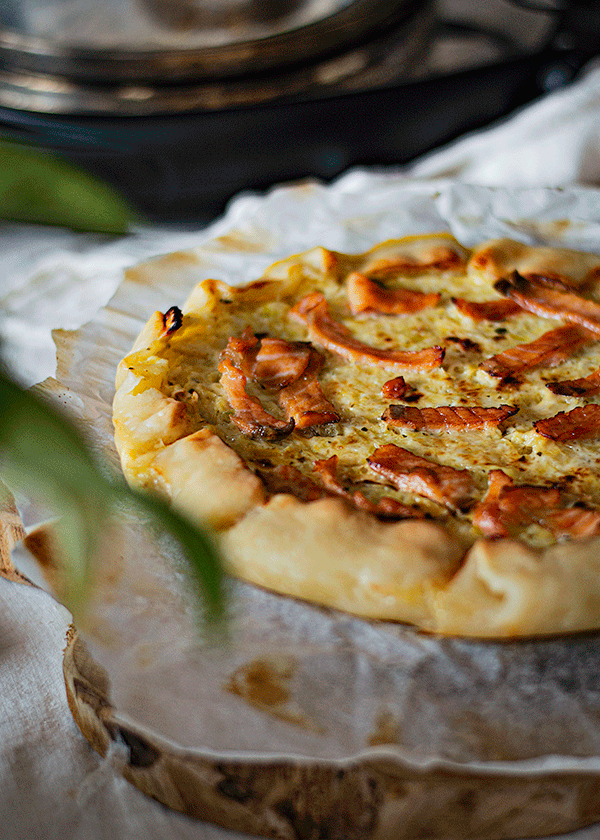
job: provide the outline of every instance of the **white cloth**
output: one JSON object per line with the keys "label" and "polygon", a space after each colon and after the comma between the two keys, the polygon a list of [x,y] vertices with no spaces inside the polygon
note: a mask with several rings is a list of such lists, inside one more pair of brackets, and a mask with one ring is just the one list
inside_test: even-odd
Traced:
{"label": "white cloth", "polygon": [[[67,706],[60,662],[69,615],[44,592],[0,579],[0,840],[90,840],[135,838],[186,840],[227,840],[232,834],[168,811],[124,782],[117,771],[122,757],[117,752],[102,762],[77,730]],[[112,296],[123,268],[152,254],[182,247],[224,230],[263,200],[252,196],[240,199],[210,231],[174,235],[147,230],[114,242],[95,236],[7,224],[0,232],[3,280],[0,289],[0,333],[6,357],[19,371],[24,382],[31,383],[53,373],[54,360],[49,326],[72,328],[85,321]],[[536,103],[496,127],[462,139],[451,146],[407,167],[403,173],[416,178],[449,176],[479,184],[556,186],[575,183],[600,184],[600,69],[592,68],[579,82]],[[600,826],[578,832],[577,840],[599,840]]]}
{"label": "white cloth", "polygon": [[600,185],[600,65],[595,64],[587,69],[578,82],[544,97],[494,126],[465,137],[412,163],[404,171],[412,177],[423,178],[451,177],[469,183],[491,186],[542,186],[553,187],[577,184]]}

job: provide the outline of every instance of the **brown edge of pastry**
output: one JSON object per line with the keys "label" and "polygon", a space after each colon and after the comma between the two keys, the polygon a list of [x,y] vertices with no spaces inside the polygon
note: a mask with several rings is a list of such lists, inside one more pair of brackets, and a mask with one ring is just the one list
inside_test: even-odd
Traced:
{"label": "brown edge of pastry", "polygon": [[31,581],[16,568],[12,559],[12,549],[24,539],[26,533],[12,494],[0,480],[0,576],[12,581],[32,585]]}
{"label": "brown edge of pastry", "polygon": [[[600,786],[596,775],[582,772],[520,775],[456,773],[439,769],[424,771],[408,767],[386,755],[359,758],[343,765],[332,763],[276,758],[268,761],[207,757],[167,748],[146,733],[122,724],[110,699],[110,682],[106,673],[91,657],[82,639],[71,629],[64,658],[64,674],[69,705],[77,725],[96,751],[105,756],[112,741],[125,746],[129,752],[121,770],[125,778],[142,792],[169,807],[197,819],[213,822],[229,830],[283,840],[306,840],[313,837],[341,840],[406,840],[421,836],[434,840],[496,840],[565,833],[600,820]],[[375,743],[386,746],[384,737]]]}

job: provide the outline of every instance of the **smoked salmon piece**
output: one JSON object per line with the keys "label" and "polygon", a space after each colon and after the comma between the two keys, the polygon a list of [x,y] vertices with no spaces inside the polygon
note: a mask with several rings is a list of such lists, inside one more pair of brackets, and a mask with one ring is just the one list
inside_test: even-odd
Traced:
{"label": "smoked salmon piece", "polygon": [[423,518],[423,512],[417,508],[405,505],[390,497],[383,497],[377,502],[372,502],[360,491],[350,491],[345,489],[337,477],[338,457],[334,455],[327,459],[315,461],[313,468],[319,475],[324,487],[329,493],[340,496],[348,501],[356,508],[372,514],[380,518],[392,519]]}
{"label": "smoked salmon piece", "polygon": [[[289,422],[293,421],[295,428],[304,429],[310,426],[338,422],[340,417],[332,404],[325,397],[316,378],[324,359],[308,342],[293,342],[267,336],[257,337],[248,326],[241,337],[230,337],[222,356],[245,377],[272,391],[279,391],[279,402]],[[249,430],[248,411],[260,422],[259,401],[247,394],[244,387],[232,384],[236,374],[229,369],[227,384],[229,400],[234,392],[239,406],[232,420],[241,428],[240,423]]]}
{"label": "smoked salmon piece", "polygon": [[559,395],[580,397],[583,396],[591,396],[600,392],[600,368],[587,376],[579,379],[558,381],[546,383],[546,387],[555,394]]}
{"label": "smoked salmon piece", "polygon": [[578,506],[548,513],[543,522],[555,536],[568,536],[574,539],[580,539],[600,535],[600,512],[584,507]]}
{"label": "smoked salmon piece", "polygon": [[257,470],[257,473],[271,494],[285,493],[293,495],[302,501],[307,502],[322,498],[328,495],[327,491],[318,485],[292,465],[279,465],[275,467]]}
{"label": "smoked salmon piece", "polygon": [[230,419],[244,434],[253,438],[276,439],[286,436],[291,433],[294,427],[293,419],[288,422],[275,418],[264,409],[259,400],[249,395],[246,391],[247,377],[225,356],[220,360],[219,369],[221,376],[221,384],[234,413]]}
{"label": "smoked salmon piece", "polygon": [[382,396],[388,400],[401,399],[406,402],[416,402],[424,395],[404,380],[403,376],[399,376],[384,383],[381,390]]}
{"label": "smoked salmon piece", "polygon": [[401,273],[410,273],[430,269],[442,271],[458,268],[464,266],[466,260],[454,250],[444,245],[437,245],[417,256],[401,255],[380,258],[367,264],[366,271],[369,276],[379,278]]}
{"label": "smoked salmon piece", "polygon": [[322,365],[322,355],[312,348],[309,364],[299,378],[279,391],[279,403],[289,420],[293,420],[297,429],[305,429],[312,426],[339,422],[340,416],[334,406],[325,397],[317,378],[318,373]]}
{"label": "smoked salmon piece", "polygon": [[578,407],[568,412],[560,412],[553,417],[540,420],[534,423],[534,427],[539,434],[554,441],[561,443],[582,439],[600,437],[600,405],[591,403],[587,405]]}
{"label": "smoked salmon piece", "polygon": [[311,353],[311,345],[305,342],[292,342],[279,338],[264,336],[260,338],[253,333],[250,327],[246,328],[240,337],[230,337],[223,353],[248,378],[271,390],[278,390],[295,381],[304,371],[308,365]]}
{"label": "smoked salmon piece", "polygon": [[577,294],[568,286],[553,278],[544,278],[538,275],[531,277],[524,277],[515,270],[511,275],[496,282],[495,289],[531,313],[546,318],[557,319],[576,324],[600,336],[600,304]]}
{"label": "smoked salmon piece", "polygon": [[438,293],[425,293],[408,289],[401,287],[387,288],[366,275],[354,271],[347,279],[347,295],[349,307],[353,315],[365,312],[390,315],[395,314],[409,314],[437,305],[442,295]]}
{"label": "smoked salmon piece", "polygon": [[476,430],[497,427],[504,421],[518,412],[518,407],[507,405],[492,407],[441,406],[433,408],[419,408],[392,404],[385,411],[382,418],[389,426],[406,428],[413,431],[459,431]]}
{"label": "smoked salmon piece", "polygon": [[273,390],[278,390],[285,387],[298,380],[308,367],[311,354],[311,346],[303,342],[290,342],[282,339],[266,336],[261,339],[260,346],[256,356],[252,378],[267,388]]}
{"label": "smoked salmon piece", "polygon": [[367,460],[370,468],[390,481],[396,489],[422,496],[454,510],[466,510],[473,504],[476,487],[468,470],[459,470],[430,461],[394,444],[387,444],[377,449]]}
{"label": "smoked salmon piece", "polygon": [[502,299],[480,302],[474,302],[459,298],[453,298],[452,301],[460,312],[470,317],[476,321],[503,321],[507,318],[523,312],[524,310],[514,301],[506,298]]}
{"label": "smoked salmon piece", "polygon": [[512,479],[499,469],[490,472],[488,490],[482,502],[477,505],[473,513],[473,523],[485,536],[494,538],[511,536],[511,530],[537,524],[551,531],[555,537],[568,536],[574,539],[579,539],[600,534],[600,511],[593,510],[582,505],[570,508],[562,506],[560,491],[556,488],[528,485],[515,485]]}
{"label": "smoked salmon piece", "polygon": [[442,363],[444,356],[443,348],[436,346],[416,351],[385,350],[372,347],[355,339],[345,326],[330,316],[326,299],[321,292],[314,292],[301,299],[290,311],[290,316],[306,324],[312,340],[321,346],[357,364],[373,364],[391,368],[405,368],[426,371],[439,367]]}
{"label": "smoked salmon piece", "polygon": [[595,340],[589,332],[574,325],[567,325],[547,332],[534,341],[518,345],[508,349],[482,362],[479,367],[490,375],[503,381],[539,366],[554,366],[569,358],[583,346]]}
{"label": "smoked salmon piece", "polygon": [[514,485],[514,481],[500,469],[490,471],[488,478],[488,489],[484,499],[474,508],[472,524],[488,537],[510,537],[510,529],[541,522],[548,511],[558,508],[560,501],[560,491],[556,488],[547,488],[531,485]]}

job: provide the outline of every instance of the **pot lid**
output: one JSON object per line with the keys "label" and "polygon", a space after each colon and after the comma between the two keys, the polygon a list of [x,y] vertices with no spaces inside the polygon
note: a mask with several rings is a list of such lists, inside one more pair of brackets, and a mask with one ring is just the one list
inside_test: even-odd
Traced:
{"label": "pot lid", "polygon": [[101,5],[95,0],[0,0],[0,59],[6,69],[18,73],[45,73],[101,83],[164,82],[230,78],[306,62],[348,47],[395,23],[416,6],[414,0],[106,0]]}

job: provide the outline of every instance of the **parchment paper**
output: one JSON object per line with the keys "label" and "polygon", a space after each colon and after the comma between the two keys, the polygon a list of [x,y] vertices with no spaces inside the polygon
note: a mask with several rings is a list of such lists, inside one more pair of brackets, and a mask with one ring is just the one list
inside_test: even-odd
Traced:
{"label": "parchment paper", "polygon": [[[181,564],[168,548],[124,518],[120,541],[112,533],[104,551],[97,596],[86,619],[79,619],[91,653],[110,675],[113,701],[124,723],[132,722],[171,745],[206,755],[274,758],[281,756],[346,763],[368,755],[390,754],[407,765],[515,774],[572,770],[600,771],[600,648],[598,635],[494,644],[428,637],[398,624],[367,622],[233,582],[230,643],[223,646],[198,629]],[[600,192],[592,189],[488,189],[444,182],[424,183],[354,172],[327,188],[313,184],[278,189],[263,199],[241,200],[228,215],[229,232],[197,249],[188,269],[175,275],[166,262],[136,269],[122,284],[109,304],[82,330],[56,334],[59,353],[58,381],[44,384],[81,417],[96,445],[116,464],[110,419],[114,369],[151,313],[183,302],[195,282],[210,276],[235,284],[254,280],[274,260],[316,245],[356,253],[386,238],[448,229],[467,247],[496,235],[600,252]],[[258,674],[274,687],[277,703],[254,690]]]}

